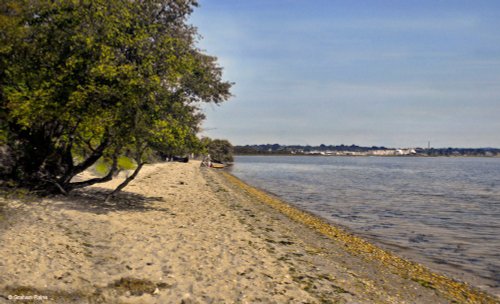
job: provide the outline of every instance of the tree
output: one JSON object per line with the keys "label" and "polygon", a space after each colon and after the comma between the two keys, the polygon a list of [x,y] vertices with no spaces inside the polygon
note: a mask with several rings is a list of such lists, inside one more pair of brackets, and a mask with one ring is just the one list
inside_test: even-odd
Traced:
{"label": "tree", "polygon": [[233,162],[233,155],[234,149],[232,145],[228,140],[220,139],[211,139],[206,137],[202,139],[202,141],[206,147],[207,151],[210,156],[212,160],[222,162]]}
{"label": "tree", "polygon": [[[32,189],[66,193],[75,189],[110,180],[119,169],[118,159],[122,154],[131,157],[137,162],[136,176],[153,149],[178,149],[199,144],[196,137],[203,116],[199,109],[200,102],[220,103],[229,97],[231,84],[222,80],[222,69],[217,65],[216,58],[205,54],[196,47],[197,37],[196,29],[187,23],[187,18],[197,4],[196,0],[60,0],[4,0],[0,6],[0,143],[8,151],[13,164],[2,173],[2,178],[8,178]],[[87,169],[99,159],[109,162],[109,171],[105,176],[84,181],[72,182],[73,177]]]}

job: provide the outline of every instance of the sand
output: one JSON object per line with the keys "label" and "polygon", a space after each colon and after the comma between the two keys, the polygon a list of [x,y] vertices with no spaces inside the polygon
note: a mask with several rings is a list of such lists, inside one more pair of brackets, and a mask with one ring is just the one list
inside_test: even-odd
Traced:
{"label": "sand", "polygon": [[[418,265],[401,260],[367,243],[294,208],[222,172],[200,166],[200,162],[168,163],[145,166],[139,176],[119,196],[104,204],[103,197],[120,179],[76,192],[67,197],[39,199],[29,197],[0,199],[0,303],[11,303],[15,300],[37,303],[454,303],[496,303],[497,299],[440,276],[430,277],[427,270],[409,271],[404,269],[420,269]],[[441,279],[448,283],[440,286]]]}

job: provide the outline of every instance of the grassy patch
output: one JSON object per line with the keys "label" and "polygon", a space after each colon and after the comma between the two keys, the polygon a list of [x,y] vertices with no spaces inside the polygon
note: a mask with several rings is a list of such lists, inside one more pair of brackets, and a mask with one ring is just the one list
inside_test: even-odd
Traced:
{"label": "grassy patch", "polygon": [[128,157],[124,156],[120,156],[118,159],[118,168],[124,170],[132,170],[136,168],[136,165],[134,161]]}
{"label": "grassy patch", "polygon": [[103,175],[103,176],[107,174],[109,170],[109,164],[103,161],[98,161],[95,166],[95,170],[99,175]]}
{"label": "grassy patch", "polygon": [[153,294],[157,287],[157,285],[151,281],[143,279],[132,278],[127,276],[126,278],[122,278],[109,287],[114,287],[115,289],[124,293],[128,291],[132,295],[136,296],[140,296],[146,293]]}
{"label": "grassy patch", "polygon": [[[94,169],[95,168],[96,173],[103,176],[107,174],[111,168],[111,164],[109,160],[105,160],[102,158],[96,162]],[[117,163],[118,169],[123,170],[131,170],[135,169],[136,165],[134,161],[131,159],[125,156],[120,156],[117,161]]]}
{"label": "grassy patch", "polygon": [[[18,188],[16,184],[12,182],[8,185],[0,185],[0,201],[2,198],[7,199],[17,199],[22,200],[26,198],[32,198],[34,197],[30,197],[30,192],[28,189],[22,188]],[[0,202],[0,208],[2,203],[3,202]]]}

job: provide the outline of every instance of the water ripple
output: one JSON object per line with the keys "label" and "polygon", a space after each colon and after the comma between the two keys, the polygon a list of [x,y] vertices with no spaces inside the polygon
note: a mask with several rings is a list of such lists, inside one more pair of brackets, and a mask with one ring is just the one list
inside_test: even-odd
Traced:
{"label": "water ripple", "polygon": [[373,240],[377,243],[454,277],[482,287],[496,294],[500,293],[500,158],[412,158],[378,157],[251,157],[236,157],[233,174],[254,185],[274,193],[299,207],[319,215]]}

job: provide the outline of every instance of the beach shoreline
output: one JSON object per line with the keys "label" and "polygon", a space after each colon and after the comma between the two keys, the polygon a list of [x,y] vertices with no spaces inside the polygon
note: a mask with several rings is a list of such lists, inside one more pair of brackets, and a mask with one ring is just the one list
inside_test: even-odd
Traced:
{"label": "beach shoreline", "polygon": [[468,293],[468,299],[462,298],[463,301],[474,301],[475,294],[479,294],[478,301],[481,302],[482,293],[488,297],[487,292],[470,285],[466,282],[458,281],[443,274],[438,273],[427,267],[393,253],[389,246],[383,248],[373,243],[373,241],[352,231],[347,228],[331,222],[317,215],[305,210],[299,208],[283,200],[275,194],[248,184],[239,178],[224,171],[225,178],[239,187],[250,193],[259,201],[270,206],[294,220],[346,246],[346,250],[353,254],[362,256],[366,259],[372,261],[381,262],[388,267],[393,267],[394,271],[405,277],[410,277],[415,281],[419,281],[424,284],[432,285],[450,296],[450,298],[456,298],[456,294],[462,293],[457,297],[459,298]]}
{"label": "beach shoreline", "polygon": [[146,166],[138,177],[115,199],[108,204],[102,203],[102,198],[119,180],[78,192],[66,198],[4,200],[4,214],[0,237],[2,244],[0,256],[5,257],[0,263],[0,303],[9,303],[9,295],[46,296],[49,303],[209,303],[213,302],[238,303],[375,303],[498,303],[498,299],[467,285],[433,273],[420,265],[401,259],[351,234],[253,187],[225,172],[199,167],[199,161],[186,164],[169,163]]}

